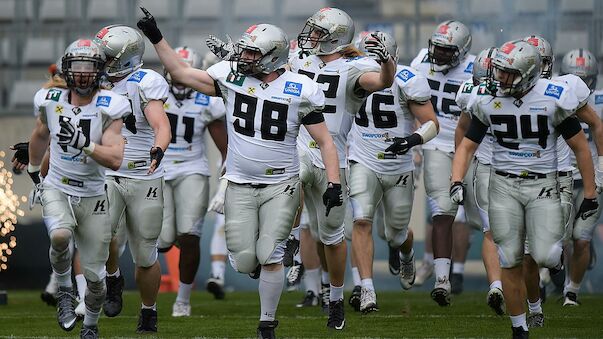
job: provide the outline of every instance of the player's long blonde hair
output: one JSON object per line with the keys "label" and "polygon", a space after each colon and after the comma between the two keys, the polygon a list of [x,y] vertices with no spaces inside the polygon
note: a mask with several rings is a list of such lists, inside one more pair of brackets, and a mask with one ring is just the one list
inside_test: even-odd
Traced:
{"label": "player's long blonde hair", "polygon": [[66,82],[60,75],[56,74],[51,76],[43,86],[46,89],[55,87],[56,88],[68,89]]}
{"label": "player's long blonde hair", "polygon": [[349,45],[340,51],[340,52],[344,58],[352,58],[360,56],[365,56],[363,55],[365,54],[353,45],[351,44]]}

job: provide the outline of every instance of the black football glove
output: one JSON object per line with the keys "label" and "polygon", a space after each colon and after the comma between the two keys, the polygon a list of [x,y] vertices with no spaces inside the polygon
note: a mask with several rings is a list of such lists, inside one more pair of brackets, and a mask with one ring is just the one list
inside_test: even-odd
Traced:
{"label": "black football glove", "polygon": [[463,205],[465,200],[466,192],[465,188],[462,182],[456,181],[457,182],[453,182],[450,188],[450,197],[453,203],[460,205]]}
{"label": "black football glove", "polygon": [[137,22],[137,27],[142,31],[152,44],[156,44],[160,42],[163,38],[162,34],[158,27],[154,18],[148,10],[144,7],[140,7],[145,16]]}
{"label": "black football glove", "polygon": [[153,159],[157,161],[156,166],[158,167],[161,162],[161,161],[164,156],[164,152],[161,147],[157,146],[155,146],[151,148],[150,153],[150,158],[152,163]]}
{"label": "black football glove", "polygon": [[597,198],[590,199],[584,198],[576,215],[575,220],[580,219],[585,220],[596,213],[599,207],[598,203]]}
{"label": "black football glove", "polygon": [[11,150],[15,150],[15,153],[13,157],[13,160],[15,160],[22,164],[27,165],[29,162],[29,155],[28,150],[29,146],[29,142],[20,142],[10,147]]}
{"label": "black football glove", "polygon": [[326,190],[323,195],[323,202],[326,208],[326,216],[328,216],[331,208],[334,207],[343,205],[343,196],[341,184],[337,184],[329,182]]}
{"label": "black football glove", "polygon": [[411,148],[422,143],[422,139],[420,135],[416,133],[409,136],[401,138],[397,137],[392,138],[393,144],[386,148],[384,152],[390,152],[394,153],[398,155],[403,155],[407,153]]}

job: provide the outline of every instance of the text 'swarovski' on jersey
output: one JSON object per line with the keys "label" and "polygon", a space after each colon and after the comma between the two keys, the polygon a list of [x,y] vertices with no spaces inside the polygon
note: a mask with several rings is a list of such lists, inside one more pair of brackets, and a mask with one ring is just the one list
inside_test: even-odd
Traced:
{"label": "text 'swarovski' on jersey", "polygon": [[404,155],[397,155],[393,153],[383,151],[393,143],[385,140],[395,137],[405,137],[410,135],[415,129],[414,123],[415,119],[408,106],[408,101],[430,104],[431,93],[426,78],[410,67],[398,65],[394,83],[390,88],[373,93],[367,97],[356,115],[354,123],[348,136],[349,150],[349,159],[360,163],[377,173],[392,175],[404,173],[415,169],[411,151]]}
{"label": "text 'swarovski' on jersey", "polygon": [[128,98],[132,107],[133,114],[124,121],[124,125],[122,129],[122,134],[125,139],[125,146],[124,157],[119,171],[108,170],[106,175],[110,175],[147,180],[158,178],[164,175],[163,163],[162,162],[152,175],[147,175],[151,163],[149,151],[154,146],[155,138],[154,131],[146,119],[144,111],[149,101],[154,100],[159,100],[163,102],[167,99],[169,88],[167,83],[163,77],[153,70],[147,69],[139,69],[113,85],[112,91]]}
{"label": "text 'swarovski' on jersey", "polygon": [[69,146],[61,146],[57,143],[59,139],[57,135],[61,131],[60,120],[68,121],[75,126],[79,126],[84,134],[88,136],[91,142],[101,144],[103,132],[114,120],[121,119],[131,114],[130,104],[127,99],[110,91],[102,90],[98,91],[88,106],[73,106],[63,97],[69,96],[69,90],[52,88],[48,92],[47,99],[41,102],[39,106],[39,118],[47,125],[50,132],[50,169],[43,183],[50,185],[67,194],[75,196],[86,197],[102,195],[105,191],[105,168],[100,165],[93,159],[80,150]]}
{"label": "text 'swarovski' on jersey", "polygon": [[[291,70],[315,81],[323,89],[325,98],[324,117],[328,129],[334,140],[338,153],[340,168],[347,168],[346,153],[346,147],[347,135],[351,128],[354,116],[358,111],[368,93],[358,86],[358,80],[362,74],[370,71],[379,72],[381,67],[373,60],[365,57],[347,58],[341,58],[325,63],[316,55],[310,55],[302,59],[296,58],[291,59]],[[315,142],[306,130],[301,129],[299,139],[299,147],[306,152],[314,165],[320,168],[325,168],[319,151]]]}
{"label": "text 'swarovski' on jersey", "polygon": [[208,73],[217,83],[226,107],[226,119],[228,135],[228,151],[225,177],[230,181],[237,183],[260,183],[271,184],[280,182],[299,174],[299,161],[296,142],[302,120],[306,115],[323,109],[325,97],[320,87],[314,82],[305,76],[286,71],[275,80],[267,84],[253,77],[237,76],[232,73],[229,62],[221,62],[208,69]]}
{"label": "text 'swarovski' on jersey", "polygon": [[166,151],[163,161],[165,172],[165,179],[170,180],[186,175],[195,174],[210,175],[206,151],[204,134],[208,125],[214,121],[225,117],[225,107],[221,98],[211,97],[201,93],[193,92],[190,98],[179,102],[170,92],[164,108],[170,122],[172,139]]}
{"label": "text 'swarovski' on jersey", "polygon": [[474,55],[469,54],[461,61],[459,65],[445,72],[436,72],[431,70],[430,64],[428,58],[428,51],[425,47],[419,53],[412,62],[411,66],[427,78],[431,91],[431,98],[434,109],[437,116],[440,128],[438,135],[428,143],[423,146],[424,149],[439,150],[446,152],[454,152],[454,134],[461,111],[456,102],[456,94],[465,81],[472,78],[472,74]]}

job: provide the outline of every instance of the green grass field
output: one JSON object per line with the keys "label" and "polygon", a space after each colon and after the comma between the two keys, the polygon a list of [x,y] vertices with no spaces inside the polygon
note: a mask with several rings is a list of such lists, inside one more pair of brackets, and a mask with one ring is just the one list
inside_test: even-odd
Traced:
{"label": "green grass field", "polygon": [[[441,308],[432,301],[426,292],[384,292],[377,294],[381,312],[363,316],[346,306],[346,329],[341,332],[328,331],[326,327],[326,317],[318,308],[296,309],[294,305],[303,296],[299,292],[283,294],[277,315],[280,322],[276,336],[291,338],[345,338],[360,337],[364,338],[471,337],[508,338],[511,334],[509,317],[497,317],[485,304],[485,293],[466,293],[454,298],[451,307]],[[209,294],[199,291],[192,296],[193,316],[189,318],[171,318],[171,308],[175,294],[161,294],[159,301],[159,338],[206,337],[254,337],[258,319],[259,303],[257,294],[253,292],[239,292],[228,294],[225,301],[216,301]],[[62,332],[56,323],[55,310],[41,302],[38,291],[9,291],[9,304],[0,306],[0,337],[78,337],[80,325],[72,332]],[[581,295],[583,306],[568,309],[551,299],[544,305],[545,327],[530,331],[531,338],[603,338],[603,295]],[[142,337],[134,333],[137,321],[138,297],[134,292],[126,292],[124,309],[118,317],[110,319],[102,317],[99,324],[101,337]]]}

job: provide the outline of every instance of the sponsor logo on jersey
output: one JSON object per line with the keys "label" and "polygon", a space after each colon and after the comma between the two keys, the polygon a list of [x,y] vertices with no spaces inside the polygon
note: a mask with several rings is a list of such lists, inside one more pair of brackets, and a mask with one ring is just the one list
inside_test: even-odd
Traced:
{"label": "sponsor logo on jersey", "polygon": [[147,73],[143,71],[137,71],[126,81],[131,82],[129,81],[134,82],[140,83],[141,81]]}
{"label": "sponsor logo on jersey", "polygon": [[61,183],[71,186],[83,188],[84,187],[84,183],[81,181],[74,179],[73,179],[66,177],[62,177],[61,179]]}
{"label": "sponsor logo on jersey", "polygon": [[286,94],[297,96],[301,96],[302,86],[302,84],[300,83],[293,82],[287,81],[284,88],[283,93]]}
{"label": "sponsor logo on jersey", "polygon": [[176,152],[184,152],[193,150],[191,145],[179,147],[170,145],[168,146],[168,150]]}
{"label": "sponsor logo on jersey", "polygon": [[131,161],[127,163],[127,167],[128,169],[132,169],[139,168],[147,166],[147,161],[143,160],[141,161]]}
{"label": "sponsor logo on jersey", "polygon": [[289,103],[291,103],[292,99],[290,98],[281,97],[277,96],[271,96],[271,99],[276,100],[280,100],[285,101]]}
{"label": "sponsor logo on jersey", "polygon": [[170,109],[168,108],[170,107],[169,103],[165,102],[163,106],[164,110]]}
{"label": "sponsor logo on jersey", "polygon": [[313,140],[311,140],[308,145],[309,148],[318,149],[319,149],[319,146],[317,142]]}
{"label": "sponsor logo on jersey", "polygon": [[533,107],[529,107],[529,111],[532,112],[545,112],[547,111],[547,107],[545,106],[537,106],[539,107],[531,106]]}
{"label": "sponsor logo on jersey", "polygon": [[467,66],[464,71],[466,73],[472,73],[474,64],[474,62],[470,62]]}
{"label": "sponsor logo on jersey", "polygon": [[285,172],[285,168],[267,168],[265,172],[266,175],[275,175],[284,174]]}
{"label": "sponsor logo on jersey", "polygon": [[388,134],[389,133],[366,133],[364,132],[360,134],[363,139],[385,139],[389,137]]}
{"label": "sponsor logo on jersey", "polygon": [[102,106],[104,107],[108,107],[110,106],[111,98],[110,96],[99,96],[97,99],[96,103],[96,107]]}
{"label": "sponsor logo on jersey", "polygon": [[493,104],[494,109],[501,109],[502,107],[502,102],[500,101],[494,101]]}
{"label": "sponsor logo on jersey", "polygon": [[312,63],[313,62],[309,60],[305,62],[304,65],[305,68],[309,67]]}
{"label": "sponsor logo on jersey", "polygon": [[564,89],[562,86],[558,86],[553,84],[549,84],[546,89],[544,93],[544,95],[553,97],[557,99],[560,99],[560,97]]}
{"label": "sponsor logo on jersey", "polygon": [[595,104],[603,104],[603,95],[595,95]]}
{"label": "sponsor logo on jersey", "polygon": [[81,156],[65,155],[61,155],[60,158],[61,160],[66,161],[72,163],[87,163],[87,156]]}
{"label": "sponsor logo on jersey", "polygon": [[378,152],[376,156],[378,160],[396,159],[397,157],[398,156],[394,153],[390,153]]}
{"label": "sponsor logo on jersey", "polygon": [[98,116],[98,112],[93,112],[95,113],[91,113],[85,114],[81,117],[85,118],[90,117],[97,118]]}
{"label": "sponsor logo on jersey", "polygon": [[242,86],[243,83],[246,77],[243,75],[236,75],[231,72],[230,72],[226,79],[226,82],[231,83],[238,86]]}
{"label": "sponsor logo on jersey", "polygon": [[209,96],[206,95],[202,93],[197,93],[196,97],[195,98],[195,104],[202,105],[206,106],[209,105],[210,100]]}
{"label": "sponsor logo on jersey", "polygon": [[472,83],[468,82],[467,82],[463,85],[462,92],[463,93],[471,93],[472,90],[474,86]]}
{"label": "sponsor logo on jersey", "polygon": [[396,76],[403,81],[406,82],[415,76],[415,74],[409,70],[405,69],[401,71],[396,75]]}
{"label": "sponsor logo on jersey", "polygon": [[57,105],[55,108],[55,113],[62,114],[64,110],[63,106],[61,105]]}
{"label": "sponsor logo on jersey", "polygon": [[248,94],[253,95],[255,94],[256,88],[254,87],[248,87],[247,90]]}
{"label": "sponsor logo on jersey", "polygon": [[539,158],[542,156],[541,155],[540,151],[532,152],[528,152],[530,151],[522,152],[510,151],[507,153],[511,156],[522,158]]}
{"label": "sponsor logo on jersey", "polygon": [[52,100],[58,102],[60,97],[62,93],[62,91],[57,89],[50,89],[47,93],[47,94],[45,98],[47,100]]}

